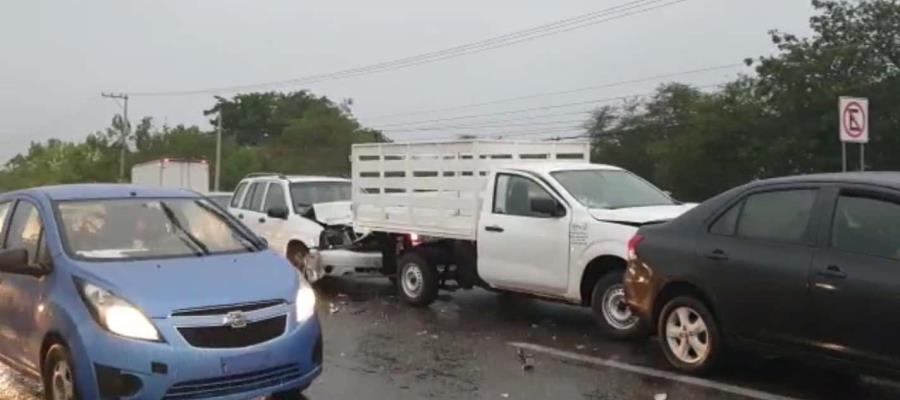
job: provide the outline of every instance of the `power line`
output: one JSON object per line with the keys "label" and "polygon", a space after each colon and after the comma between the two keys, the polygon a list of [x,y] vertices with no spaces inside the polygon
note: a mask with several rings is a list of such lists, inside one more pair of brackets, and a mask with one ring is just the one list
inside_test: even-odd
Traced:
{"label": "power line", "polygon": [[471,43],[445,49],[335,72],[319,74],[292,79],[260,83],[191,90],[144,92],[132,92],[132,96],[177,96],[211,94],[261,88],[313,83],[381,72],[435,62],[513,45],[519,43],[631,16],[674,5],[688,0],[636,0],[624,4],[523,30]]}
{"label": "power line", "polygon": [[650,76],[626,80],[617,81],[591,86],[566,90],[558,91],[545,92],[499,99],[490,101],[440,108],[390,114],[386,114],[367,118],[367,120],[376,120],[399,116],[406,116],[459,110],[483,106],[499,104],[535,98],[575,93],[645,82],[658,80],[675,77],[735,68],[746,66],[742,63],[727,64]]}
{"label": "power line", "polygon": [[[390,124],[375,127],[373,128],[386,131],[391,131],[393,127],[399,127],[412,126],[437,122],[453,121],[501,115],[507,115],[526,112],[556,109],[593,104],[596,104],[649,96],[657,93],[655,92],[634,94],[590,100],[534,107],[487,113],[475,114],[435,119],[414,121]],[[697,86],[697,89],[703,89],[722,85],[720,83]]]}

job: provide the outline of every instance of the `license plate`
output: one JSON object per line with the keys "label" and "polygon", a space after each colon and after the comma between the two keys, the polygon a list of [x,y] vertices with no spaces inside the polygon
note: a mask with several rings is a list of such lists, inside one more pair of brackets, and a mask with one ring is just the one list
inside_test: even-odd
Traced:
{"label": "license plate", "polygon": [[221,364],[222,372],[229,375],[260,369],[269,365],[271,357],[268,352],[252,352],[234,356],[221,358]]}

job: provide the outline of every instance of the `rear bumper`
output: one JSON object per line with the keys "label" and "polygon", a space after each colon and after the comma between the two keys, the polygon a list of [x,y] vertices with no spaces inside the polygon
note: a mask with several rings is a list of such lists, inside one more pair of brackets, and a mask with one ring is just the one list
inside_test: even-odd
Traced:
{"label": "rear bumper", "polygon": [[629,261],[623,281],[626,295],[626,301],[633,314],[638,316],[643,323],[651,327],[655,327],[654,313],[655,283],[653,279],[653,274],[651,269],[639,260]]}
{"label": "rear bumper", "polygon": [[317,269],[321,272],[321,276],[343,276],[367,274],[380,274],[382,267],[382,256],[381,252],[373,251],[356,251],[345,249],[332,249],[318,252]]}

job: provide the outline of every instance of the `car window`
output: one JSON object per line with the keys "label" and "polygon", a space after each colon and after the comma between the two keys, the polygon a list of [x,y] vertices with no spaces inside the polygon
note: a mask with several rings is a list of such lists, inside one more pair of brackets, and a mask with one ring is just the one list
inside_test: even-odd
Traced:
{"label": "car window", "polygon": [[723,235],[733,235],[737,224],[738,216],[740,213],[743,202],[740,202],[730,207],[725,213],[722,213],[710,227],[709,232],[714,234]]}
{"label": "car window", "polygon": [[7,249],[23,249],[27,250],[29,259],[29,265],[35,265],[39,256],[39,251],[43,230],[41,218],[36,207],[30,203],[23,201],[19,201],[15,209],[10,225],[7,240]]}
{"label": "car window", "polygon": [[549,217],[550,215],[533,212],[531,209],[531,200],[540,198],[553,199],[551,195],[533,180],[516,175],[500,174],[497,178],[495,189],[493,212],[497,214],[536,217]]}
{"label": "car window", "polygon": [[846,195],[841,195],[838,199],[833,219],[831,238],[833,248],[851,252],[896,259],[900,259],[900,213],[900,204],[892,201],[860,196]]}
{"label": "car window", "polygon": [[248,209],[252,211],[260,211],[263,204],[264,197],[266,189],[266,183],[263,182],[254,184],[255,188],[251,197]]}
{"label": "car window", "polygon": [[737,232],[739,236],[785,242],[798,242],[802,240],[806,233],[812,209],[816,194],[816,190],[806,189],[800,190],[788,190],[759,193],[751,195],[746,198],[738,221]]}
{"label": "car window", "polygon": [[245,182],[241,182],[238,186],[234,192],[230,202],[230,207],[237,208],[242,197],[247,188],[248,184]]}
{"label": "car window", "polygon": [[5,202],[0,204],[0,248],[3,244],[2,242],[4,235],[5,229],[4,231],[6,221],[11,208],[12,202]]}
{"label": "car window", "polygon": [[266,197],[264,211],[268,211],[274,207],[279,207],[287,209],[287,204],[285,198],[284,191],[283,187],[281,183],[270,183]]}
{"label": "car window", "polygon": [[252,197],[256,191],[261,185],[260,183],[252,183],[247,185],[246,194],[241,202],[240,208],[245,209],[249,209]]}

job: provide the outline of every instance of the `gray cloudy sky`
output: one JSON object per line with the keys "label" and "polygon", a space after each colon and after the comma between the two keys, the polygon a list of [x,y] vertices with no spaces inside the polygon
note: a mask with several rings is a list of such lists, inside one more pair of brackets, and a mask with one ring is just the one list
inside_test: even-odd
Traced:
{"label": "gray cloudy sky", "polygon": [[[76,140],[107,126],[118,105],[99,96],[101,91],[161,91],[198,89],[281,80],[350,68],[463,44],[622,4],[628,0],[457,0],[450,2],[411,0],[342,0],[320,1],[280,0],[4,0],[0,9],[0,161],[26,149],[29,142],[53,137]],[[354,98],[354,111],[364,125],[395,128],[394,139],[421,139],[463,133],[496,133],[498,128],[414,131],[398,123],[496,112],[645,93],[661,82],[655,81],[458,110],[390,117],[386,115],[490,101],[497,99],[601,85],[607,83],[738,62],[746,57],[767,54],[774,50],[765,32],[775,28],[799,34],[809,34],[808,21],[812,11],[808,0],[689,0],[664,8],[483,53],[393,71],[281,90],[306,88],[335,99]],[[130,113],[133,122],[143,116],[152,116],[157,124],[207,124],[201,112],[213,103],[212,95],[164,97],[132,97]],[[548,132],[563,132],[567,127],[559,125],[586,107],[559,109],[569,117],[537,113],[522,113],[463,120],[466,124],[504,120],[547,122]],[[700,85],[721,82],[749,69],[736,68],[680,77],[679,80]],[[442,126],[445,122],[412,127]]]}

